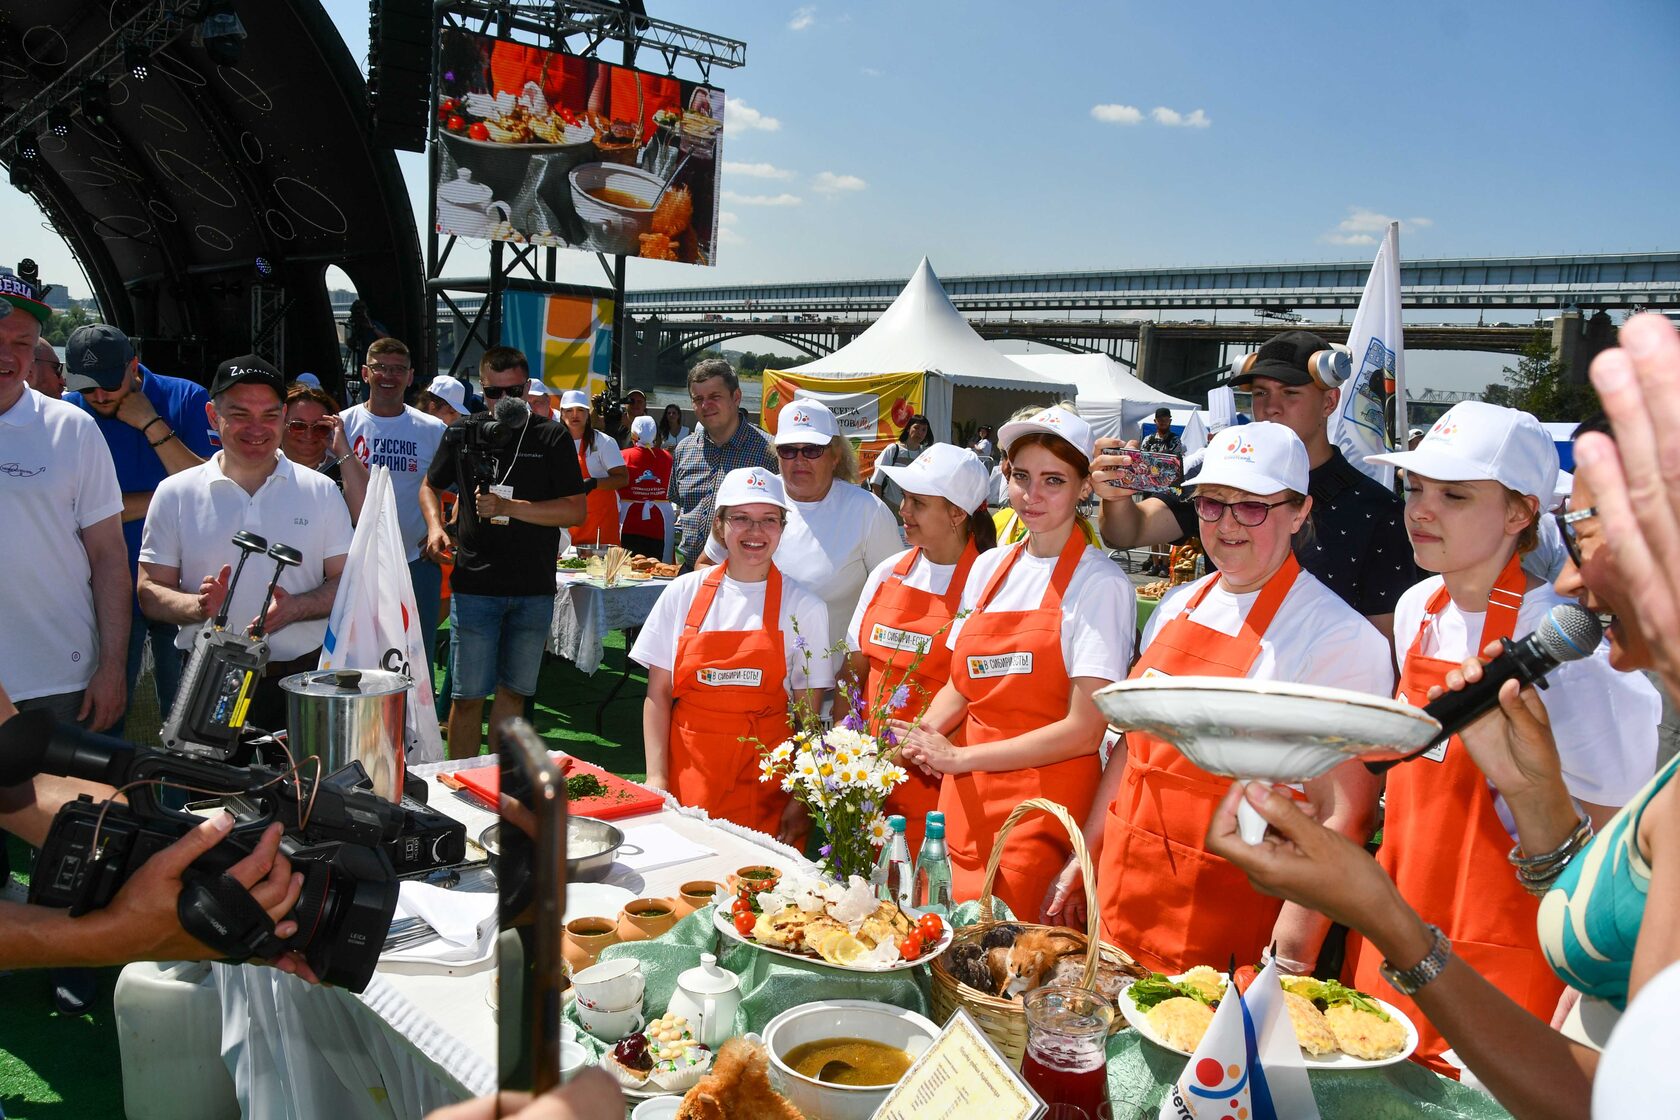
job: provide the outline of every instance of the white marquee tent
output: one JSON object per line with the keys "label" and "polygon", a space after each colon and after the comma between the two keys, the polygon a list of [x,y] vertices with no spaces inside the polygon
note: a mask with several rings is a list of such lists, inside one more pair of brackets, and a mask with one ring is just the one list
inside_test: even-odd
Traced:
{"label": "white marquee tent", "polygon": [[1076,403],[1080,413],[1091,425],[1096,435],[1128,439],[1138,439],[1140,425],[1153,417],[1155,410],[1163,406],[1175,411],[1186,410],[1193,414],[1198,407],[1193,403],[1173,396],[1148,385],[1127,371],[1123,365],[1106,354],[1014,354],[1011,359],[1049,380],[1071,380],[1077,387]]}

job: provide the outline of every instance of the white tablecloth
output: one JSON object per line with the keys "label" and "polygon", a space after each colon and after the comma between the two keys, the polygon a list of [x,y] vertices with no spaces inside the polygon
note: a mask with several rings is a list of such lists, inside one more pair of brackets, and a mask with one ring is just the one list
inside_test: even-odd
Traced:
{"label": "white tablecloth", "polygon": [[548,648],[553,653],[570,661],[586,675],[593,675],[602,660],[604,638],[609,631],[633,629],[645,622],[658,598],[671,581],[660,579],[624,583],[609,589],[584,580],[579,572],[562,572],[557,573],[557,590]]}
{"label": "white tablecloth", "polygon": [[[312,986],[268,967],[216,965],[214,972],[223,1007],[223,1059],[232,1074],[245,1120],[382,1120],[418,1118],[441,1104],[492,1092],[496,1079],[496,1021],[488,1000],[495,971],[493,961],[467,968],[383,964],[363,994]],[[684,881],[725,878],[740,866],[768,862],[789,868],[805,865],[801,855],[769,838],[670,803],[661,811],[627,819],[630,826],[658,823],[717,854],[641,873],[616,862],[604,882],[630,889],[637,896],[672,896]],[[475,838],[496,816],[432,780],[431,805],[463,822]],[[437,771],[464,769],[469,763],[453,762],[414,767],[410,772],[431,778]],[[480,765],[495,764],[489,757],[474,760]]]}

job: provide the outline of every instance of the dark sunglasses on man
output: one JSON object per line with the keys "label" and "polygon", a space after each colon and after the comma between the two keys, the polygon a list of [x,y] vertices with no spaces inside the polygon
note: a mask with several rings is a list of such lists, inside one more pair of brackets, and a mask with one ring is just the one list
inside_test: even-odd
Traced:
{"label": "dark sunglasses on man", "polygon": [[485,400],[496,400],[506,395],[511,395],[523,398],[528,382],[521,382],[512,386],[504,386],[484,385],[481,390],[481,394]]}

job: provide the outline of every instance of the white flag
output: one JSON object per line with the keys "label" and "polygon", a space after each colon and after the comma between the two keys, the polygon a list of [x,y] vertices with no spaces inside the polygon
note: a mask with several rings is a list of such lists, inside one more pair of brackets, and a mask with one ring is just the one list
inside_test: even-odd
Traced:
{"label": "white flag", "polygon": [[1392,379],[1397,433],[1407,431],[1398,221],[1389,225],[1370,272],[1349,336],[1353,376],[1343,385],[1338,409],[1329,417],[1328,436],[1352,464],[1387,487],[1393,487],[1393,467],[1366,462],[1366,456],[1390,451],[1385,410],[1385,381]]}
{"label": "white flag", "polygon": [[405,708],[405,752],[408,765],[443,760],[443,751],[424,646],[389,471],[385,466],[372,466],[367,492],[330,615],[319,668],[383,669],[409,675],[412,682]]}

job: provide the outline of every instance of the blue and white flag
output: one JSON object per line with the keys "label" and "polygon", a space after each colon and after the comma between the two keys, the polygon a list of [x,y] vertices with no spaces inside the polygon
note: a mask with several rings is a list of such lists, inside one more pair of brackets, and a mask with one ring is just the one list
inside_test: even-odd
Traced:
{"label": "blue and white flag", "polygon": [[1390,489],[1393,483],[1393,467],[1366,462],[1368,456],[1396,450],[1389,442],[1386,403],[1391,391],[1395,410],[1395,431],[1403,435],[1407,430],[1398,222],[1391,222],[1379,247],[1349,334],[1348,343],[1354,375],[1342,387],[1338,409],[1329,417],[1328,436],[1352,464]]}
{"label": "blue and white flag", "polygon": [[1319,1115],[1295,1032],[1286,1008],[1275,964],[1269,962],[1243,994],[1231,981],[1203,1038],[1182,1073],[1162,1103],[1158,1120],[1222,1120],[1229,1117],[1244,1117],[1248,1120],[1318,1120]]}

